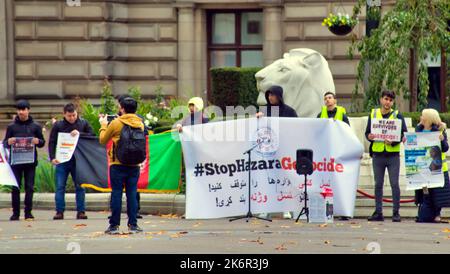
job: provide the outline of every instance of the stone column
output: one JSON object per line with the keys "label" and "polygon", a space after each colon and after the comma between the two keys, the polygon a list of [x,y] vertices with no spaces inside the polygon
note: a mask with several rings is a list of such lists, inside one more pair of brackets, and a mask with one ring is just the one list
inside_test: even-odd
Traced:
{"label": "stone column", "polygon": [[177,88],[178,92],[178,96],[184,97],[188,97],[198,93],[195,83],[195,35],[194,12],[195,5],[192,3],[176,3],[175,6],[178,10],[178,83]]}
{"label": "stone column", "polygon": [[10,67],[9,62],[14,60],[9,60],[9,56],[12,55],[7,51],[11,49],[9,46],[9,38],[8,34],[10,25],[8,21],[10,19],[6,12],[10,12],[9,8],[13,7],[12,6],[9,0],[4,1],[0,1],[0,99],[13,99],[12,94],[8,94],[13,91],[8,89],[12,87],[8,85],[10,75],[14,71],[9,71]]}
{"label": "stone column", "polygon": [[283,6],[281,5],[281,1],[273,1],[278,3],[272,3],[262,4],[263,9],[264,25],[264,34],[263,51],[264,65],[269,65],[274,61],[281,58],[283,54],[282,49],[283,42],[282,27],[282,12]]}

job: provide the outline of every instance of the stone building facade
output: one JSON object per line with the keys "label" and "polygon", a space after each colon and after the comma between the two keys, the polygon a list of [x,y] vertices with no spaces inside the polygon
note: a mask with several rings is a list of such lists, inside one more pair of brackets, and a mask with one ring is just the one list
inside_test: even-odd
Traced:
{"label": "stone building facade", "polygon": [[[350,43],[348,36],[336,36],[320,23],[329,13],[341,10],[351,13],[355,1],[317,0],[80,0],[77,7],[78,0],[1,0],[0,8],[0,106],[11,106],[15,99],[23,97],[32,99],[35,105],[43,107],[60,106],[75,96],[99,98],[105,75],[110,79],[115,94],[124,93],[129,86],[137,85],[141,87],[144,96],[151,96],[160,85],[165,95],[186,96],[196,95],[207,98],[208,82],[208,69],[216,62],[226,64],[229,59],[235,65],[243,65],[246,61],[252,63],[252,55],[260,59],[257,64],[266,65],[281,57],[283,53],[293,48],[304,47],[315,49],[327,58],[334,78],[337,94],[341,104],[349,105],[356,76],[357,59],[351,61],[347,57],[347,50]],[[226,45],[213,46],[215,26],[220,25],[216,32],[226,33],[231,21],[225,18],[227,14],[235,15],[233,23],[242,25],[241,31],[261,35],[258,45],[246,47],[242,41],[226,51]],[[364,12],[354,31],[360,39],[365,33]],[[212,27],[216,14],[225,14],[224,19]],[[394,2],[383,1],[383,10]],[[214,50],[223,50],[215,55]],[[241,55],[234,60],[236,53]],[[257,19],[248,19],[250,15]]]}

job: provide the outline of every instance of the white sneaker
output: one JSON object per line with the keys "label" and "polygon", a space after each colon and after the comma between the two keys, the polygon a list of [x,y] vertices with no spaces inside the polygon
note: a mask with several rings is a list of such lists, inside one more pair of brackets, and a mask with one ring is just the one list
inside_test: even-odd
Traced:
{"label": "white sneaker", "polygon": [[262,218],[267,219],[268,217],[268,213],[261,213],[257,216],[260,218]]}
{"label": "white sneaker", "polygon": [[292,219],[292,217],[290,212],[284,212],[283,214],[283,218],[286,219]]}

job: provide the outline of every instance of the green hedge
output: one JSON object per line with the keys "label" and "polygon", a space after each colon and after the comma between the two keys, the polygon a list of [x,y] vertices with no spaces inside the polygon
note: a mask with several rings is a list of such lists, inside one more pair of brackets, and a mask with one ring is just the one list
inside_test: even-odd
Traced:
{"label": "green hedge", "polygon": [[225,106],[243,106],[244,108],[250,105],[258,106],[257,105],[258,90],[257,89],[255,75],[261,68],[245,68],[230,67],[226,68],[211,68],[211,74],[212,84],[211,103],[225,110]]}
{"label": "green hedge", "polygon": [[[414,127],[418,124],[420,120],[421,112],[402,112],[401,114],[405,117],[411,118],[412,122],[412,126]],[[439,113],[440,115],[441,120],[447,124],[447,127],[450,127],[450,113],[446,112],[448,113]],[[361,117],[366,116],[369,114],[367,113],[348,113],[348,116],[351,117]]]}

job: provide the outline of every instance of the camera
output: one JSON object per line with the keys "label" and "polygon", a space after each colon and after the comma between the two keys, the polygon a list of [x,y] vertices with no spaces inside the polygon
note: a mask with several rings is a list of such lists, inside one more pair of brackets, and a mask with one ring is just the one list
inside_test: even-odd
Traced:
{"label": "camera", "polygon": [[112,121],[118,117],[118,115],[107,115],[107,118],[108,124]]}

